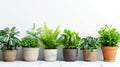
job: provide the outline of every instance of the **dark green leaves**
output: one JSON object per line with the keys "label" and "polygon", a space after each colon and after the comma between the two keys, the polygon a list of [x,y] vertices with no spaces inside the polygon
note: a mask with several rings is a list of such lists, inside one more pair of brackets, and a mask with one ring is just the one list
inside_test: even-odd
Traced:
{"label": "dark green leaves", "polygon": [[81,39],[80,44],[78,47],[81,49],[79,50],[87,50],[91,52],[95,49],[99,48],[101,46],[99,42],[98,38],[94,38],[94,37],[89,36],[85,38],[83,38]]}
{"label": "dark green leaves", "polygon": [[17,31],[15,27],[10,28],[8,27],[4,28],[6,29],[0,30],[0,43],[3,44],[3,47],[0,49],[5,50],[12,50],[17,49],[15,48],[19,46],[17,45],[21,42],[20,41],[17,36],[18,36],[19,32],[20,31]]}
{"label": "dark green leaves", "polygon": [[68,48],[72,49],[77,48],[80,40],[80,38],[78,34],[79,33],[71,32],[70,30],[66,30],[65,28],[64,33],[64,35],[63,33],[59,39],[60,44],[61,43],[63,48]]}
{"label": "dark green leaves", "polygon": [[101,28],[98,32],[100,36],[100,40],[102,45],[105,46],[117,46],[118,48],[118,44],[120,41],[120,33],[117,31],[116,30],[114,27],[109,26],[105,25],[105,26]]}

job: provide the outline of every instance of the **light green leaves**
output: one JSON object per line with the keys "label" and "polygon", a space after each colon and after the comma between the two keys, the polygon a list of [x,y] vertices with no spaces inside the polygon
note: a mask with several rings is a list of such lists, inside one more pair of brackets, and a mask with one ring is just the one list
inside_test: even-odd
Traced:
{"label": "light green leaves", "polygon": [[68,48],[72,49],[77,48],[80,40],[80,38],[78,34],[79,33],[73,32],[72,32],[69,30],[65,29],[64,32],[65,33],[60,35],[62,36],[59,38],[59,42],[61,43],[63,48]]}
{"label": "light green leaves", "polygon": [[120,34],[117,30],[116,32],[116,28],[113,28],[115,27],[105,25],[105,26],[101,28],[98,32],[100,36],[100,40],[102,45],[105,46],[120,46],[118,44],[120,41]]}
{"label": "light green leaves", "polygon": [[23,47],[27,47],[30,48],[28,47],[32,48],[30,47],[34,48],[39,47],[39,44],[37,39],[33,37],[29,36],[25,36],[27,37],[22,38],[21,44],[19,44]]}

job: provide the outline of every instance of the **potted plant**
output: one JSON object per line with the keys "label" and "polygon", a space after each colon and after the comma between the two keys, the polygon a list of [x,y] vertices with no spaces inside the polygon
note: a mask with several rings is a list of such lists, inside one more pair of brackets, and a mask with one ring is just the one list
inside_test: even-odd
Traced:
{"label": "potted plant", "polygon": [[3,44],[2,48],[1,48],[4,61],[15,61],[16,59],[17,52],[17,48],[20,42],[20,41],[17,36],[18,36],[19,32],[20,31],[16,31],[18,30],[14,27],[10,28],[8,27],[4,28],[6,29],[0,30],[0,42],[2,46]]}
{"label": "potted plant", "polygon": [[63,52],[63,56],[65,61],[75,61],[77,59],[78,53],[78,49],[77,48],[80,41],[80,37],[79,37],[78,33],[74,32],[72,32],[69,30],[65,29],[64,32],[65,33],[60,35],[62,36],[59,38],[60,44],[61,42],[63,49],[64,47]]}
{"label": "potted plant", "polygon": [[120,33],[116,30],[117,29],[111,26],[105,25],[105,26],[101,28],[98,32],[100,36],[100,42],[102,45],[102,50],[104,61],[106,61],[110,62],[115,61],[117,49],[119,45],[118,43],[120,42]]}
{"label": "potted plant", "polygon": [[37,37],[32,37],[34,36],[32,35],[37,36],[37,32],[36,29],[35,24],[34,24],[31,31],[29,31],[27,30],[28,35],[22,38],[21,44],[19,45],[23,47],[22,52],[23,50],[23,57],[25,61],[37,61],[39,54],[39,45],[40,47]]}
{"label": "potted plant", "polygon": [[47,61],[56,61],[57,57],[57,46],[59,46],[60,45],[58,41],[58,36],[60,32],[59,27],[61,26],[58,26],[53,32],[53,30],[48,28],[46,24],[47,23],[44,23],[44,27],[42,28],[38,28],[37,32],[40,34],[37,36],[39,39],[39,41],[40,45],[44,47],[45,48],[44,51],[44,60]]}
{"label": "potted plant", "polygon": [[86,38],[82,38],[78,47],[81,49],[79,50],[83,50],[83,52],[84,60],[89,61],[96,61],[97,53],[98,51],[97,50],[100,46],[100,44],[98,38],[90,37],[92,36],[87,36]]}

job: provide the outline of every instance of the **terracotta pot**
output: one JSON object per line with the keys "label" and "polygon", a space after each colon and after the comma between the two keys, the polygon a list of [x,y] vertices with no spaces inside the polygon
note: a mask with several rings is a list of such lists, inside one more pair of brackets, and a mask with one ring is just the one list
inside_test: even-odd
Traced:
{"label": "terracotta pot", "polygon": [[8,62],[15,61],[16,60],[17,50],[7,50],[3,51],[3,55],[2,53],[3,57],[3,60]]}
{"label": "terracotta pot", "polygon": [[65,62],[66,61],[75,61],[77,59],[78,53],[78,49],[63,49],[63,54]]}
{"label": "terracotta pot", "polygon": [[25,61],[37,61],[39,54],[39,48],[23,48],[23,57]]}
{"label": "terracotta pot", "polygon": [[93,52],[89,52],[88,50],[83,50],[83,54],[84,60],[89,61],[91,62],[96,61],[98,51],[96,50],[98,49],[94,49]]}
{"label": "terracotta pot", "polygon": [[47,61],[56,61],[57,57],[57,49],[44,49],[44,60]]}
{"label": "terracotta pot", "polygon": [[104,61],[109,62],[114,62],[116,57],[117,49],[119,47],[104,47],[106,46],[102,47],[102,50]]}

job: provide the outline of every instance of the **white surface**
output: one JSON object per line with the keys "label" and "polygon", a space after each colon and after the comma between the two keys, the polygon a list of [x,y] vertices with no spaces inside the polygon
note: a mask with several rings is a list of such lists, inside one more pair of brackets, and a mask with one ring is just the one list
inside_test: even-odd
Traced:
{"label": "white surface", "polygon": [[[19,31],[21,32],[20,37],[22,38],[26,33],[25,31],[30,29],[31,28],[33,23],[35,22],[37,25],[38,26],[43,26],[43,22],[46,21],[48,26],[51,28],[54,28],[58,26],[59,24],[61,27],[61,33],[65,28],[70,29],[73,31],[79,32],[79,33],[81,37],[90,36],[94,36],[98,37],[98,33],[97,32],[102,26],[106,24],[111,25],[117,28],[119,31],[120,33],[120,0],[0,0],[0,29],[1,29],[8,26],[9,27],[16,26]],[[22,54],[21,49],[20,47],[18,54],[17,59],[22,59]],[[58,59],[63,59],[62,53],[62,49],[59,49]],[[97,59],[102,60],[102,56],[101,51],[100,49],[99,52]],[[40,49],[40,54],[39,59],[43,59],[43,51],[44,50]],[[117,55],[117,60],[120,60],[120,50]],[[79,56],[78,59],[83,59],[81,52],[79,52]],[[1,51],[0,53],[0,60],[1,58]]]}
{"label": "white surface", "polygon": [[20,61],[10,62],[6,62],[0,61],[0,66],[5,67],[119,67],[120,65],[120,63],[118,62],[105,62],[101,61],[91,62],[80,61],[70,62],[61,61],[49,62],[42,61],[30,62]]}

